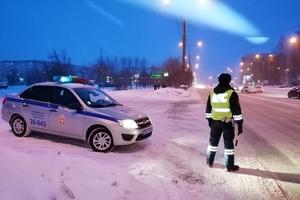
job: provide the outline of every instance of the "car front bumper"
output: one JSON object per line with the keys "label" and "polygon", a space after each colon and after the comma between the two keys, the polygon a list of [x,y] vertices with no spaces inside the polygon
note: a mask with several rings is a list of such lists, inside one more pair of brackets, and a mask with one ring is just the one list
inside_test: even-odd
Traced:
{"label": "car front bumper", "polygon": [[130,129],[121,128],[120,132],[121,132],[120,136],[114,138],[115,145],[129,145],[135,143],[135,142],[143,140],[150,137],[152,135],[153,131],[153,127],[152,125],[142,129],[134,129],[130,130]]}

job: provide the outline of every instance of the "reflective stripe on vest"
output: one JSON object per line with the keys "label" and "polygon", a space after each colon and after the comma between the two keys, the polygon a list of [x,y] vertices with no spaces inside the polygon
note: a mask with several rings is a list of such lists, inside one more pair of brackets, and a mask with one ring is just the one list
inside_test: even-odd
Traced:
{"label": "reflective stripe on vest", "polygon": [[215,120],[222,120],[226,118],[233,118],[232,113],[230,108],[230,104],[229,100],[231,96],[234,91],[233,90],[229,90],[224,93],[217,94],[213,92],[210,95],[212,110],[212,119]]}

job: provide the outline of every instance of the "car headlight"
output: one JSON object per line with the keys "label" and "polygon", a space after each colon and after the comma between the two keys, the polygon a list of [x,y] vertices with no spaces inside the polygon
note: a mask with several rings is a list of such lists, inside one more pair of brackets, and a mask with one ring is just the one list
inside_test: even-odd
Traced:
{"label": "car headlight", "polygon": [[121,126],[127,129],[137,129],[138,127],[137,123],[133,120],[129,119],[125,119],[127,120],[120,120],[118,121]]}

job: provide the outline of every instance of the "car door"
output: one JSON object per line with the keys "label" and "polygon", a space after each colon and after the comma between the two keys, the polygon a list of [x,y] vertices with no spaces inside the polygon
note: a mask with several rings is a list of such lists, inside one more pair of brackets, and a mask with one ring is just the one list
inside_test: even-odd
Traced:
{"label": "car door", "polygon": [[48,130],[49,126],[48,110],[49,110],[50,95],[49,91],[50,87],[46,86],[33,86],[22,93],[20,96],[23,100],[22,105],[22,110],[23,116],[25,119],[29,127],[33,130]]}
{"label": "car door", "polygon": [[51,107],[51,111],[49,114],[49,121],[51,130],[54,134],[78,138],[82,138],[83,130],[84,116],[79,114],[78,115],[78,110],[74,109],[74,104],[76,108],[81,103],[77,99],[75,95],[68,89],[61,87],[53,87],[54,91],[54,96]]}

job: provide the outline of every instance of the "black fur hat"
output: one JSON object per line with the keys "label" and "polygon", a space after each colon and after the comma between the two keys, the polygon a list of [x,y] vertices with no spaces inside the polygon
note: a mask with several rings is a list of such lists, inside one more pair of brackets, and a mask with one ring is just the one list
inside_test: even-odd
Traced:
{"label": "black fur hat", "polygon": [[231,75],[227,73],[221,73],[223,74],[219,75],[218,80],[220,84],[228,85],[231,81]]}

